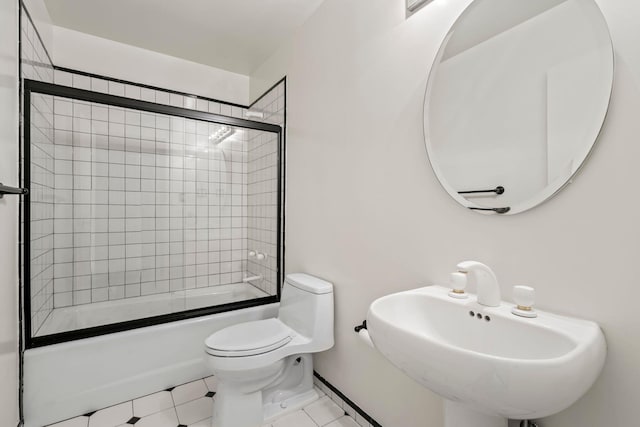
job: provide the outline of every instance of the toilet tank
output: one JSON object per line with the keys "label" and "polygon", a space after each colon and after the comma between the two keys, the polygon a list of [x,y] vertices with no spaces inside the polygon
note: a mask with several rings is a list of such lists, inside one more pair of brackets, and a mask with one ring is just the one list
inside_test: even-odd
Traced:
{"label": "toilet tank", "polygon": [[311,340],[312,351],[321,351],[331,348],[334,343],[333,327],[334,323],[333,284],[323,280],[306,274],[297,273],[287,275],[282,288],[280,305],[278,317],[280,320],[299,334],[303,335]]}

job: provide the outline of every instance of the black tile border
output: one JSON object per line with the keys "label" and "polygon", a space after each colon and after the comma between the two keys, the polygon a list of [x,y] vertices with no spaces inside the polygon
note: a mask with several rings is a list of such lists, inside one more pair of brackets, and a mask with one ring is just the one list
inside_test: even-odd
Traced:
{"label": "black tile border", "polygon": [[158,91],[171,94],[179,95],[191,98],[199,99],[220,104],[247,109],[249,106],[230,102],[188,93],[146,84],[120,79],[83,71],[54,65],[53,67],[55,71],[65,72],[76,75],[79,75],[91,78],[99,79],[111,82],[134,86],[141,88]]}
{"label": "black tile border", "polygon": [[361,408],[351,400],[347,397],[339,390],[333,385],[329,382],[316,371],[314,369],[314,377],[318,379],[322,383],[326,386],[335,394],[348,405],[352,408],[364,419],[374,427],[384,427],[374,419]]}

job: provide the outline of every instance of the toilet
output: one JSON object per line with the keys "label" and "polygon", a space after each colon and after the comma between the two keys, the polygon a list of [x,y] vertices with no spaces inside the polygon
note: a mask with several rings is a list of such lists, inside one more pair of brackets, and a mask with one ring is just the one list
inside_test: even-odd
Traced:
{"label": "toilet", "polygon": [[277,317],[237,324],[213,333],[205,341],[208,364],[219,384],[214,401],[212,427],[259,427],[276,417],[288,412],[297,410],[319,397],[313,386],[313,370],[312,353],[330,349],[334,343],[333,326],[334,322],[333,285],[327,281],[305,274],[287,274],[281,293],[281,301]]}

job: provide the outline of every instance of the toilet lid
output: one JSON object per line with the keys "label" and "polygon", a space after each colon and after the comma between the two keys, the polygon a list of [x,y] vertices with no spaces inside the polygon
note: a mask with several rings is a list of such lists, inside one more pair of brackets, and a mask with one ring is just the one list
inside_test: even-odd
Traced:
{"label": "toilet lid", "polygon": [[275,318],[253,321],[237,324],[223,329],[213,334],[206,339],[205,343],[208,353],[213,355],[227,357],[249,356],[269,352],[285,345],[293,339],[294,332],[279,320]]}

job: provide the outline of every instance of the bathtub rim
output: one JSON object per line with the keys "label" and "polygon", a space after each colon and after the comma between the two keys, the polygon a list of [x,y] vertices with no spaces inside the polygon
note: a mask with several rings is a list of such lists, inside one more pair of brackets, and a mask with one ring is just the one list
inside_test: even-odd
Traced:
{"label": "bathtub rim", "polygon": [[263,297],[255,299],[234,302],[208,307],[199,308],[177,312],[103,325],[79,329],[40,336],[28,336],[25,345],[26,349],[30,349],[82,339],[94,337],[146,327],[195,318],[242,309],[275,303],[279,302],[278,294],[273,296]]}
{"label": "bathtub rim", "polygon": [[[271,296],[261,289],[249,283],[238,282],[230,284],[188,289],[166,293],[159,293],[121,299],[54,308],[41,327],[32,337],[39,337],[89,328],[108,324],[104,322],[91,322],[87,325],[78,326],[77,321],[75,327],[64,328],[58,329],[54,327],[49,330],[45,328],[51,319],[63,312],[71,312],[71,316],[81,318],[87,316],[91,317],[94,312],[119,310],[133,306],[148,305],[177,302],[181,300],[186,302],[204,297],[214,297],[214,306],[210,303],[188,306],[178,309],[160,310],[134,317],[123,316],[119,313],[115,316],[116,320],[110,323],[120,323],[135,320],[198,309],[218,306],[243,301],[250,301]],[[217,300],[218,295],[227,296],[237,291],[247,294],[242,297],[237,298]]]}

